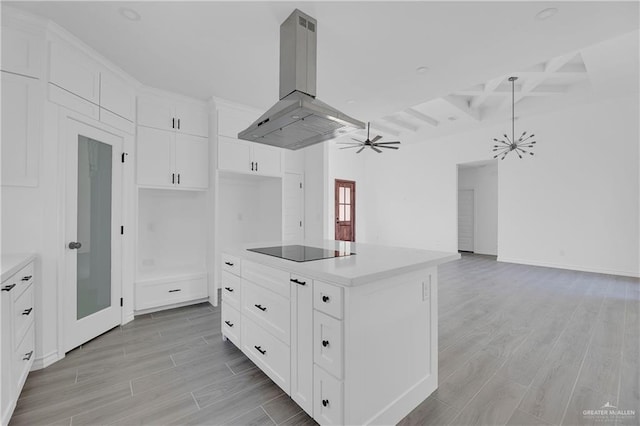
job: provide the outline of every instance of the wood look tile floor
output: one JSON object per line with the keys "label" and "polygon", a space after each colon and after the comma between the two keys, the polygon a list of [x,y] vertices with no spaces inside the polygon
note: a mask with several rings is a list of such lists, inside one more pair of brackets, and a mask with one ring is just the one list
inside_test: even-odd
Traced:
{"label": "wood look tile floor", "polygon": [[[604,425],[638,425],[640,420],[639,362],[640,334],[640,283],[637,279],[496,262],[493,257],[465,254],[462,259],[439,268],[439,389],[401,421],[401,425]],[[66,358],[45,369],[30,373],[13,415],[10,425],[180,424],[287,425],[316,424],[231,343],[222,341],[220,331],[220,310],[206,303],[137,317],[129,324],[112,330],[67,354]],[[607,402],[623,410],[635,410],[636,416],[603,417],[585,416],[583,410],[597,410]]]}

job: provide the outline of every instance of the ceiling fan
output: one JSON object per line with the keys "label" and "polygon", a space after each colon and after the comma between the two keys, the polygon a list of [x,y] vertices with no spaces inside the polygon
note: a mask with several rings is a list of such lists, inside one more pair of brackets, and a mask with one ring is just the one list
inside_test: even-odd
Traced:
{"label": "ceiling fan", "polygon": [[367,126],[367,138],[364,142],[354,138],[351,139],[357,142],[338,142],[338,144],[343,145],[350,145],[339,148],[343,149],[360,148],[355,153],[360,153],[367,147],[369,147],[378,153],[383,153],[379,148],[393,149],[396,150],[400,148],[396,147],[387,145],[393,145],[402,143],[400,141],[384,142],[376,142],[382,138],[382,135],[377,135],[371,140],[369,136],[370,130],[370,124],[368,121]]}

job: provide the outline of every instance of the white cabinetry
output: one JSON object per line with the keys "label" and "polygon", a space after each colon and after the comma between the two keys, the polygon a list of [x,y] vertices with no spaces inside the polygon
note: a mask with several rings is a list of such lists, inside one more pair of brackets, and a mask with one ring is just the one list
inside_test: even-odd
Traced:
{"label": "white cabinetry", "polygon": [[206,189],[209,183],[208,164],[208,138],[201,137],[160,130],[139,125],[137,143],[137,181],[139,185],[180,189]]}
{"label": "white cabinetry", "polygon": [[99,104],[100,88],[100,71],[97,65],[87,56],[72,47],[62,43],[52,42],[50,49],[50,68],[49,81],[53,84],[90,102],[97,105]]}
{"label": "white cabinetry", "polygon": [[291,274],[291,383],[291,398],[310,415],[313,416],[313,371],[312,367],[313,361],[313,280],[299,275]]}
{"label": "white cabinetry", "polygon": [[209,132],[208,127],[208,114],[206,109],[198,105],[182,102],[154,95],[147,94],[138,96],[138,125],[150,127],[162,130],[174,131],[204,137],[208,137]]}
{"label": "white cabinetry", "polygon": [[1,57],[1,64],[2,70],[17,74],[36,78],[40,78],[42,74],[42,69],[44,54],[44,38],[40,36],[14,28],[8,26],[3,23],[2,30]]}
{"label": "white cabinetry", "polygon": [[38,149],[40,133],[42,94],[40,81],[33,78],[2,72],[1,76],[2,94],[2,142],[1,146],[2,166],[2,185],[23,186],[38,186]]}
{"label": "white cabinetry", "polygon": [[[36,313],[34,303],[34,261],[29,259],[28,263],[2,282],[0,296],[2,305],[1,314],[2,314],[0,336],[1,341],[0,354],[1,363],[0,380],[0,395],[2,422],[3,426],[8,423],[28,374],[34,361],[35,341],[34,318]],[[5,260],[3,256],[3,268]]]}
{"label": "white cabinetry", "polygon": [[218,168],[221,170],[265,176],[282,176],[283,166],[283,156],[282,149],[218,135]]}

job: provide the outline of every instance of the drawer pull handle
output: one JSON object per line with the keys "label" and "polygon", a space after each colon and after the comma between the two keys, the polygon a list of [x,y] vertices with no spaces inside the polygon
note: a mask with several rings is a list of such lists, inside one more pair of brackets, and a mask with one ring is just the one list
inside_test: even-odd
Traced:
{"label": "drawer pull handle", "polygon": [[174,289],[172,290],[167,291],[169,292],[179,292],[182,290],[180,289]]}
{"label": "drawer pull handle", "polygon": [[289,280],[292,282],[300,285],[306,285],[306,282],[304,281],[300,281],[297,279],[294,278]]}
{"label": "drawer pull handle", "polygon": [[329,405],[329,400],[325,399],[322,400],[322,404],[325,408],[326,407]]}
{"label": "drawer pull handle", "polygon": [[262,346],[254,346],[255,349],[259,351],[262,355],[265,355],[266,354],[266,350],[264,350],[260,347]]}
{"label": "drawer pull handle", "polygon": [[25,361],[31,360],[30,359],[33,354],[33,351],[30,351],[28,354],[27,352],[23,358],[24,362]]}
{"label": "drawer pull handle", "polygon": [[234,290],[234,289],[229,287],[225,287],[226,290],[230,292],[233,292]]}
{"label": "drawer pull handle", "polygon": [[20,280],[25,281],[29,281],[32,277],[32,275],[29,275],[24,277]]}
{"label": "drawer pull handle", "polygon": [[325,347],[329,346],[329,341],[327,340],[323,340],[322,342],[322,346]]}
{"label": "drawer pull handle", "polygon": [[233,267],[234,265],[234,263],[230,262],[223,262],[227,265]]}
{"label": "drawer pull handle", "polygon": [[322,301],[326,303],[328,303],[330,299],[330,297],[325,295],[322,296]]}
{"label": "drawer pull handle", "polygon": [[25,309],[22,313],[22,315],[26,315],[27,316],[32,312],[33,308],[27,308],[29,309]]}
{"label": "drawer pull handle", "polygon": [[225,322],[229,327],[233,327],[235,325],[229,321],[225,321]]}
{"label": "drawer pull handle", "polygon": [[257,304],[253,305],[259,309],[264,312],[265,310],[266,312],[267,308],[262,306],[263,305]]}
{"label": "drawer pull handle", "polygon": [[8,285],[3,287],[1,291],[6,291],[8,292],[12,290],[16,285],[15,282],[14,284]]}

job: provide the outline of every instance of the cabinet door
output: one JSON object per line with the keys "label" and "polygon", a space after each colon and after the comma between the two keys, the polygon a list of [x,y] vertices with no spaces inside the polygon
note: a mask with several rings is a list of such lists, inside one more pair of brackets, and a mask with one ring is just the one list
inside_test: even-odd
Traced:
{"label": "cabinet door", "polygon": [[176,127],[179,132],[204,137],[208,137],[209,133],[208,118],[208,113],[207,109],[197,105],[178,103],[176,106],[176,110],[175,115],[177,120]]}
{"label": "cabinet door", "polygon": [[42,64],[44,41],[42,38],[3,25],[2,30],[2,43],[1,50],[2,54],[1,61],[1,69],[10,72],[38,78],[42,75]]}
{"label": "cabinet door", "polygon": [[176,186],[180,188],[207,188],[209,179],[208,168],[208,138],[201,137],[176,133],[175,136],[176,143],[175,148],[175,172],[177,173]]}
{"label": "cabinet door", "polygon": [[148,95],[139,95],[137,102],[137,119],[139,125],[165,130],[174,130],[176,126],[175,117],[175,110],[173,102],[158,96]]}
{"label": "cabinet door", "polygon": [[56,43],[51,43],[50,71],[50,82],[97,105],[99,104],[99,89],[100,73],[95,63],[88,57],[66,46]]}
{"label": "cabinet door", "polygon": [[174,187],[173,183],[175,170],[173,164],[175,140],[175,133],[171,132],[143,127],[138,127],[137,150],[137,182],[141,185],[147,185],[169,187]]}
{"label": "cabinet door", "polygon": [[226,170],[247,173],[251,172],[250,148],[249,144],[238,140],[222,136],[218,136],[218,168],[221,170]]}
{"label": "cabinet door", "polygon": [[2,141],[1,146],[2,168],[2,186],[38,186],[38,139],[40,124],[40,82],[37,80],[8,73],[1,72],[2,94],[2,106],[1,129]]}
{"label": "cabinet door", "polygon": [[313,415],[313,301],[312,280],[304,277],[298,276],[292,274],[291,279],[291,392],[291,398],[310,415]]}
{"label": "cabinet door", "polygon": [[135,94],[133,88],[124,81],[115,75],[109,72],[102,72],[100,82],[100,105],[101,107],[130,121],[134,121],[135,111],[134,112],[135,98]]}
{"label": "cabinet door", "polygon": [[255,164],[254,168],[257,174],[272,176],[282,176],[282,153],[281,149],[258,144],[253,143],[253,160]]}

